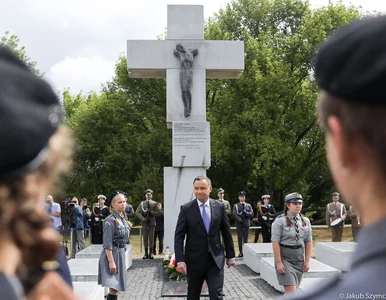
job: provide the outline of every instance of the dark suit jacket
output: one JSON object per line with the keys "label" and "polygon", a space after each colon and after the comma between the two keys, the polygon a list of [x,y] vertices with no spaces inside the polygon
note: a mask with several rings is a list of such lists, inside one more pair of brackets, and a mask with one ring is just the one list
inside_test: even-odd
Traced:
{"label": "dark suit jacket", "polygon": [[[224,268],[225,258],[230,259],[235,257],[234,245],[229,222],[224,204],[213,199],[209,199],[211,218],[209,233],[207,233],[205,227],[197,201],[197,199],[195,199],[183,205],[182,204],[176,227],[174,247],[175,247],[176,262],[185,262],[189,269],[200,269],[208,256],[208,250],[209,248],[219,269]],[[220,231],[223,237],[226,255],[224,253],[224,248],[221,243],[220,238]],[[184,242],[186,236],[186,243],[184,249]]]}

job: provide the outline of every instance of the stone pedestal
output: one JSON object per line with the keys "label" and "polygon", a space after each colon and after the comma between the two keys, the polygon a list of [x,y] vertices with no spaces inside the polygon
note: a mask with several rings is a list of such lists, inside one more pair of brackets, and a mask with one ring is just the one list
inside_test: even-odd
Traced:
{"label": "stone pedestal", "polygon": [[[76,259],[99,259],[100,256],[103,248],[103,245],[99,245],[93,244],[78,252],[75,256]],[[129,244],[126,246],[125,259],[126,269],[129,269],[132,265],[132,246],[133,245]]]}
{"label": "stone pedestal", "polygon": [[73,282],[94,282],[96,283],[98,279],[98,267],[99,259],[83,259],[77,258],[79,259],[71,259],[68,261],[68,265],[70,270],[71,276]]}
{"label": "stone pedestal", "polygon": [[342,271],[348,271],[357,245],[355,242],[318,242],[316,244],[315,257],[317,260]]}
{"label": "stone pedestal", "polygon": [[243,245],[243,252],[244,256],[243,260],[246,265],[252,270],[257,273],[260,273],[260,267],[261,259],[265,257],[273,257],[273,251],[272,244],[270,243],[247,243]]}
{"label": "stone pedestal", "polygon": [[168,245],[171,252],[174,252],[174,233],[181,205],[187,203],[195,198],[192,187],[194,178],[201,175],[206,176],[206,168],[184,168],[164,167],[164,204],[165,208],[164,215],[164,228],[165,228],[164,245],[165,249]]}

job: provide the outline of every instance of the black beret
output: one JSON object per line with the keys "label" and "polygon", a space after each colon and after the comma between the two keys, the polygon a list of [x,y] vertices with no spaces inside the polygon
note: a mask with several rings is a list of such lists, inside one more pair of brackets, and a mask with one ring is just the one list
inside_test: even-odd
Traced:
{"label": "black beret", "polygon": [[289,194],[285,196],[285,203],[294,203],[303,202],[303,198],[302,197],[299,193],[295,192],[290,194]]}
{"label": "black beret", "polygon": [[51,136],[55,133],[61,122],[62,109],[57,96],[46,82],[37,76],[10,50],[4,47],[0,47],[0,138],[1,142],[0,153],[0,180],[11,180],[19,178],[29,172],[36,170],[46,160],[48,153],[48,142]]}
{"label": "black beret", "polygon": [[110,206],[113,199],[116,195],[121,194],[122,194],[123,196],[124,192],[120,190],[114,190],[110,195],[109,199],[105,202],[106,207],[107,206]]}
{"label": "black beret", "polygon": [[320,87],[330,93],[338,97],[352,102],[361,103],[372,105],[386,105],[384,86],[386,79],[386,16],[369,17],[355,21],[348,25],[343,27],[330,37],[320,48],[316,56],[315,69],[315,77]]}
{"label": "black beret", "polygon": [[240,191],[238,194],[238,196],[246,196],[246,192],[244,191]]}
{"label": "black beret", "polygon": [[220,188],[219,188],[217,192],[219,195],[219,193],[224,194],[225,193],[224,189]]}

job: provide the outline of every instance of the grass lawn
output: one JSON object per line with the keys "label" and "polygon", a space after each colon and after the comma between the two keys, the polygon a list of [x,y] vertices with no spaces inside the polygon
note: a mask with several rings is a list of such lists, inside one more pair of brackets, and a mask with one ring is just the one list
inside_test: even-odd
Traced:
{"label": "grass lawn", "polygon": [[[330,229],[313,229],[313,250],[311,255],[314,256],[315,254],[315,246],[316,242],[324,242],[331,241],[331,234]],[[142,252],[140,252],[140,238],[138,230],[133,230],[130,237],[130,241],[132,245],[133,249],[133,258],[142,258],[144,254],[144,247],[142,244]],[[344,228],[342,241],[353,241],[351,233],[351,227]],[[236,257],[239,254],[238,247],[236,230],[232,230],[233,239],[236,253]],[[250,230],[248,242],[254,242],[254,230]],[[86,246],[90,245],[90,240],[88,237],[86,240]],[[262,235],[260,234],[259,238],[259,242],[262,243]],[[157,255],[154,257],[159,258],[163,257],[163,255]],[[70,248],[70,243],[68,243],[68,247]],[[157,244],[158,247],[158,241]]]}
{"label": "grass lawn", "polygon": [[[313,229],[313,250],[311,255],[314,256],[315,254],[315,242],[331,242],[331,234],[330,229],[325,229]],[[144,256],[144,252],[140,253],[139,234],[135,233],[131,235],[130,239],[133,249],[133,258],[140,258]],[[342,241],[348,242],[353,240],[351,233],[351,227],[344,228]],[[236,253],[237,256],[239,254],[238,247],[237,238],[237,234],[235,230],[232,230],[233,239]],[[249,239],[248,237],[248,242],[254,242],[254,230],[250,230]],[[259,242],[262,242],[262,235],[260,234],[259,238]],[[156,255],[157,258],[163,257],[163,255]],[[158,247],[158,241],[157,244]]]}

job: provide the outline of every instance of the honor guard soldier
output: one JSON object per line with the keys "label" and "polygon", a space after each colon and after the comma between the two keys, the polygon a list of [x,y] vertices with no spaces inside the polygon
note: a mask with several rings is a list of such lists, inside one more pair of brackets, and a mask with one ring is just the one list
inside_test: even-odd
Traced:
{"label": "honor guard soldier", "polygon": [[348,215],[351,220],[352,233],[353,239],[356,243],[357,241],[359,232],[361,228],[361,223],[359,213],[354,209],[352,205],[349,208]]}
{"label": "honor guard soldier", "polygon": [[221,188],[219,189],[218,189],[217,193],[218,197],[218,201],[219,201],[224,203],[224,206],[226,210],[227,215],[230,216],[232,212],[231,206],[229,202],[230,201],[228,201],[224,199],[224,195],[225,191]]}
{"label": "honor guard soldier", "polygon": [[148,188],[145,192],[146,199],[140,203],[136,211],[136,215],[139,219],[142,225],[143,237],[145,252],[143,259],[149,259],[147,258],[153,259],[152,251],[153,247],[154,240],[155,226],[155,217],[160,215],[160,210],[156,202],[152,200],[153,191]]}
{"label": "honor guard soldier", "polygon": [[276,217],[276,213],[275,209],[273,205],[269,204],[270,199],[270,195],[264,195],[262,196],[263,204],[265,204],[258,207],[258,211],[257,213],[259,222],[261,226],[261,228],[263,239],[263,243],[270,243],[271,241],[271,226],[274,221]]}
{"label": "honor guard soldier", "polygon": [[243,243],[248,243],[248,237],[250,224],[250,220],[253,216],[253,210],[250,204],[245,202],[245,198],[246,194],[244,191],[240,191],[238,194],[239,203],[235,204],[233,207],[233,215],[236,221],[237,233],[238,237],[239,255],[238,257],[243,257]]}
{"label": "honor guard soldier", "polygon": [[92,210],[92,214],[91,221],[92,219],[91,234],[91,240],[92,244],[103,244],[103,222],[104,220],[110,213],[109,207],[105,206],[106,197],[103,195],[98,195],[97,200],[98,198],[98,202],[93,205]]}
{"label": "honor guard soldier", "polygon": [[312,250],[312,232],[310,220],[304,216],[300,214],[302,207],[302,196],[296,192],[285,196],[285,207],[284,214],[277,217],[272,226],[272,243],[277,277],[279,284],[284,286],[285,294],[296,291],[296,289],[300,284],[302,279],[303,273],[309,271],[310,258]]}
{"label": "honor guard soldier", "polygon": [[127,192],[123,192],[124,197],[126,202],[125,212],[128,220],[130,221],[130,219],[135,217],[135,213],[132,205],[127,202],[128,200],[128,194]]}
{"label": "honor guard soldier", "polygon": [[326,222],[327,226],[331,229],[332,237],[332,242],[341,242],[343,230],[344,222],[347,216],[346,208],[345,208],[344,204],[339,202],[339,193],[335,192],[332,195],[333,202],[327,204],[326,213]]}

